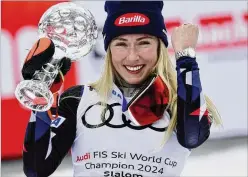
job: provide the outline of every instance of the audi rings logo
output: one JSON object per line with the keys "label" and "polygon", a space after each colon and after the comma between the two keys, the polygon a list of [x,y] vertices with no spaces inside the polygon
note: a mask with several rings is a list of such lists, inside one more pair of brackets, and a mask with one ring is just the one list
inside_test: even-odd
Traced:
{"label": "audi rings logo", "polygon": [[138,126],[134,125],[131,121],[127,119],[126,115],[122,113],[122,116],[121,123],[112,123],[114,122],[113,120],[115,112],[114,111],[114,107],[121,106],[121,104],[119,103],[107,104],[105,109],[100,109],[104,111],[104,115],[103,118],[99,119],[98,123],[92,124],[94,123],[89,123],[89,120],[94,117],[90,117],[86,118],[87,116],[87,112],[91,111],[96,112],[95,110],[90,110],[97,106],[101,106],[103,105],[102,102],[98,102],[98,103],[92,105],[87,108],[81,119],[84,126],[91,129],[98,128],[105,126],[109,127],[110,128],[122,128],[127,127],[134,130],[142,130],[148,128],[158,132],[163,132],[168,128],[166,127],[155,127],[154,124],[142,126]]}

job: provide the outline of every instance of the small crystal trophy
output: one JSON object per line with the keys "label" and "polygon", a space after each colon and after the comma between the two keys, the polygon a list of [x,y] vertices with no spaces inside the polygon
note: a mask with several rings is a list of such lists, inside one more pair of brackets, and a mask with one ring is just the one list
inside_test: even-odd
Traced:
{"label": "small crystal trophy", "polygon": [[96,23],[94,17],[90,11],[85,8],[81,5],[70,2],[62,2],[64,3],[59,3],[49,8],[42,16],[39,23],[38,28],[39,37],[41,38],[46,37],[51,39],[55,45],[55,52],[51,61],[43,66],[41,70],[35,72],[31,80],[24,80],[18,84],[15,91],[15,95],[19,102],[25,107],[34,111],[46,111],[50,109],[54,101],[53,95],[51,91],[49,90],[55,79],[59,71],[60,67],[59,63],[63,57],[70,58],[72,62],[79,60],[90,52],[95,45],[98,34]]}

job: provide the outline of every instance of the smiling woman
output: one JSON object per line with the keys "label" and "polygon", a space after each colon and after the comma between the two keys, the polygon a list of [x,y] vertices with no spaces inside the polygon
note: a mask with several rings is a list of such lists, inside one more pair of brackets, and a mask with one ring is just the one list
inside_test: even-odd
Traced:
{"label": "smiling woman", "polygon": [[[104,70],[99,80],[92,84],[75,86],[65,91],[59,98],[59,104],[47,112],[33,112],[27,130],[24,146],[24,170],[27,176],[47,176],[53,173],[70,148],[72,149],[72,160],[74,168],[74,176],[179,176],[192,149],[200,146],[208,139],[212,122],[220,123],[219,115],[211,101],[203,94],[201,84],[198,65],[196,60],[195,49],[198,37],[198,26],[187,24],[175,28],[172,34],[171,41],[176,57],[176,69],[172,64],[168,54],[168,41],[163,17],[161,13],[163,6],[163,1],[106,1],[104,10],[108,13],[103,30],[104,44],[106,52]],[[42,58],[32,56],[30,60],[35,61]],[[49,53],[48,48],[45,53]]]}
{"label": "smiling woman", "polygon": [[112,63],[116,72],[116,77],[120,79],[123,78],[127,83],[132,84],[138,84],[143,82],[154,69],[155,63],[156,65],[158,55],[157,50],[159,42],[158,39],[150,35],[138,34],[131,34],[129,35],[122,35],[116,38],[112,41],[110,45],[110,49],[112,56]]}

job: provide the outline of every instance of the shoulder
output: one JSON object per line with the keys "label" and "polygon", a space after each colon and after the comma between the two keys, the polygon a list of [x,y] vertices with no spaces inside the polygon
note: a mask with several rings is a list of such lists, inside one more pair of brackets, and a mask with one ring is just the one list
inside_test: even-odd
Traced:
{"label": "shoulder", "polygon": [[[82,97],[84,93],[84,90],[85,86],[83,85],[77,85],[72,87],[71,87],[65,90],[59,97],[57,103],[58,101],[58,108],[59,114],[62,114],[62,116],[69,117],[72,115],[76,115],[77,110]],[[69,116],[68,113],[70,114]]]}
{"label": "shoulder", "polygon": [[81,98],[84,92],[84,90],[85,86],[83,85],[77,85],[72,87],[71,87],[67,89],[60,95],[59,99],[59,103],[63,102],[64,100],[71,99],[77,99]]}
{"label": "shoulder", "polygon": [[73,86],[67,89],[60,95],[59,102],[63,101],[64,100],[69,98],[76,99],[80,98],[84,95],[88,93],[88,91],[91,91],[96,90],[91,87],[92,86],[86,85],[75,85],[77,86]]}

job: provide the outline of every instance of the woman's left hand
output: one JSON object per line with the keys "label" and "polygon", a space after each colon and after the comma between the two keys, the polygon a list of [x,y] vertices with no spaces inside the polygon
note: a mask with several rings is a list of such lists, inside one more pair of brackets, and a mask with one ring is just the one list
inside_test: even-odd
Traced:
{"label": "woman's left hand", "polygon": [[173,48],[175,52],[175,53],[183,50],[189,47],[196,49],[195,48],[197,43],[199,32],[199,30],[197,26],[192,24],[184,24],[180,26],[175,28],[172,32],[171,41]]}

